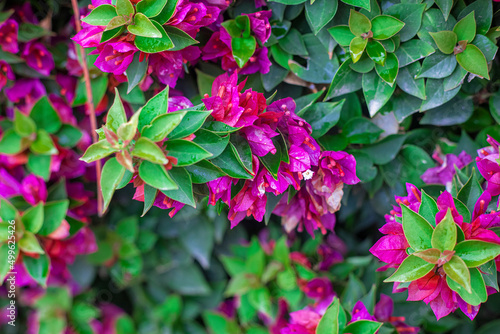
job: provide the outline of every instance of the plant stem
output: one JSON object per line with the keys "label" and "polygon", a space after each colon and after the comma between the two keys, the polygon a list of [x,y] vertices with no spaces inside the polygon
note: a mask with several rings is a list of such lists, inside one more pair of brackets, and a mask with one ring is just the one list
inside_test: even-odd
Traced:
{"label": "plant stem", "polygon": [[[81,58],[81,64],[83,71],[86,89],[87,97],[87,101],[86,103],[88,112],[90,117],[91,129],[91,134],[93,142],[96,143],[98,140],[98,136],[96,131],[97,127],[97,124],[93,99],[91,83],[90,76],[86,60],[86,55],[84,50],[81,45],[75,45],[79,50]],[[103,202],[100,183],[101,181],[101,161],[97,159],[96,164],[97,190],[97,195],[98,215],[101,216],[103,215]],[[81,26],[79,14],[79,8],[76,0],[71,0],[74,14],[75,24],[77,34],[81,30]]]}

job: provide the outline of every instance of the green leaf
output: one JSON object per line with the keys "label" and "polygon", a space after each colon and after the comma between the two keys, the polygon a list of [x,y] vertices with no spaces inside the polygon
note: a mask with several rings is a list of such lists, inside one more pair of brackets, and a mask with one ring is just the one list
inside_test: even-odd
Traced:
{"label": "green leaf", "polygon": [[192,141],[197,144],[203,148],[207,151],[212,154],[211,159],[214,159],[222,153],[226,147],[229,141],[229,136],[220,136],[213,132],[205,129],[200,129],[195,132],[195,137]]}
{"label": "green leaf", "polygon": [[230,141],[234,148],[235,148],[236,156],[241,165],[248,171],[252,173],[253,167],[252,152],[248,142],[245,138],[239,135],[231,135]]}
{"label": "green leaf", "polygon": [[85,151],[84,155],[79,159],[87,163],[93,162],[94,161],[99,160],[111,154],[112,153],[117,152],[117,149],[112,148],[109,143],[106,139],[103,139],[98,142],[93,144],[87,148],[86,153]]}
{"label": "green leaf", "polygon": [[464,9],[460,13],[457,18],[459,20],[463,18],[468,14],[473,12],[476,20],[477,32],[479,34],[486,34],[490,29],[492,22],[493,15],[494,11],[491,1],[485,0],[478,0],[471,3]]}
{"label": "green leaf", "polygon": [[376,143],[365,147],[359,150],[360,151],[368,155],[371,160],[375,163],[379,165],[383,165],[388,163],[394,159],[396,155],[399,151],[406,137],[407,136],[401,135],[390,135]]}
{"label": "green leaf", "polygon": [[439,50],[445,54],[449,54],[453,53],[455,47],[458,41],[457,36],[454,32],[450,31],[442,31],[438,32],[429,32],[429,33],[435,42],[439,49]]}
{"label": "green leaf", "polygon": [[349,46],[349,52],[351,56],[352,61],[355,63],[360,59],[364,51],[367,44],[367,39],[365,39],[361,37],[356,37],[354,38],[353,38]]}
{"label": "green leaf", "polygon": [[342,2],[353,6],[360,7],[370,12],[371,10],[370,0],[341,0]]}
{"label": "green leaf", "polygon": [[363,92],[368,108],[370,116],[373,117],[388,101],[394,92],[396,86],[392,86],[383,81],[375,72],[371,72],[369,73],[363,74],[362,82]]}
{"label": "green leaf", "polygon": [[20,112],[20,111],[16,109],[15,111],[14,124],[13,122],[14,128],[14,129],[18,135],[22,137],[26,137],[32,134],[36,131],[37,128],[35,122],[29,117]]}
{"label": "green leaf", "polygon": [[27,231],[29,231],[33,233],[37,233],[42,227],[44,218],[43,203],[39,202],[37,205],[30,208],[24,212],[21,219]]}
{"label": "green leaf", "polygon": [[486,288],[485,283],[478,269],[474,268],[470,268],[471,291],[470,293],[461,285],[456,282],[449,276],[446,277],[447,283],[450,288],[451,289],[459,294],[460,296],[465,302],[474,306],[477,306],[486,301],[488,296]]}
{"label": "green leaf", "polygon": [[[496,291],[499,291],[497,266],[494,259],[484,264],[479,267],[479,269],[486,285],[493,287]],[[473,289],[474,289],[474,269],[471,269],[471,277]]]}
{"label": "green leaf", "polygon": [[33,142],[30,147],[31,151],[38,154],[45,155],[53,155],[58,153],[58,151],[55,146],[50,135],[45,131],[45,130],[42,129],[38,130],[36,139]]}
{"label": "green leaf", "polygon": [[373,39],[378,40],[384,40],[390,38],[399,32],[405,25],[405,23],[391,16],[385,15],[379,15],[372,19],[371,23],[372,25]]}
{"label": "green leaf", "polygon": [[444,79],[444,83],[443,88],[445,92],[448,91],[452,90],[460,86],[461,86],[464,81],[464,79],[468,72],[461,67],[462,66],[457,66],[452,74]]}
{"label": "green leaf", "polygon": [[349,26],[345,25],[338,25],[340,26],[335,26],[328,29],[328,31],[338,44],[342,46],[349,46],[352,40],[356,36],[350,31]]}
{"label": "green leaf", "polygon": [[448,126],[462,123],[468,120],[472,116],[473,112],[473,102],[469,99],[462,96],[459,93],[455,98],[441,106],[437,108],[427,111],[422,119],[421,118],[420,124],[430,124],[440,126]]}
{"label": "green leaf", "polygon": [[436,5],[440,8],[443,14],[445,20],[448,20],[451,10],[453,6],[453,0],[435,0]]}
{"label": "green leaf", "polygon": [[422,67],[420,71],[417,76],[417,78],[432,78],[437,79],[444,78],[452,74],[456,66],[456,59],[454,55],[445,55],[441,53],[437,53],[425,58],[423,62]]}
{"label": "green leaf", "polygon": [[455,248],[455,255],[461,258],[469,268],[477,267],[493,259],[500,254],[500,245],[495,244],[478,240],[466,240],[457,244]]}
{"label": "green leaf", "polygon": [[115,190],[123,177],[125,172],[125,168],[119,163],[115,157],[107,160],[103,167],[101,177],[101,191],[103,198],[103,212],[105,212],[111,200]]}
{"label": "green leaf", "polygon": [[[118,29],[121,30],[121,28],[125,29],[125,25],[129,23],[130,23],[131,18],[127,16],[117,16],[112,19],[111,19],[106,27],[105,32],[114,31]],[[104,33],[103,31],[103,35],[104,37]]]}
{"label": "green leaf", "polygon": [[132,63],[128,67],[125,73],[127,77],[128,83],[127,94],[129,94],[140,82],[146,74],[148,67],[148,61],[144,60],[140,61],[141,56],[141,52],[136,52],[133,59]]}
{"label": "green leaf", "polygon": [[39,235],[47,236],[56,230],[61,224],[66,215],[69,205],[69,200],[61,200],[57,201],[48,202],[44,205],[43,222],[42,228],[38,232]]}
{"label": "green leaf", "polygon": [[52,134],[58,131],[62,124],[61,119],[52,105],[48,100],[47,96],[44,96],[36,102],[32,109],[30,113],[30,117],[35,123],[39,129],[43,129]]}
{"label": "green leaf", "polygon": [[318,102],[314,104],[308,109],[304,113],[301,117],[305,119],[312,127],[312,134],[311,134],[314,138],[318,138],[326,134],[330,129],[336,125],[340,117],[340,113],[344,104],[345,99],[337,102]]}
{"label": "green leaf", "polygon": [[464,288],[468,293],[472,293],[470,272],[463,260],[459,257],[455,255],[451,259],[451,260],[444,264],[443,268],[447,276],[454,281]]}
{"label": "green leaf", "polygon": [[29,253],[40,254],[44,254],[45,252],[41,246],[35,235],[31,232],[27,231],[25,231],[23,235],[23,236],[19,242],[19,248],[24,252]]}
{"label": "green leaf", "polygon": [[[116,133],[119,126],[127,122],[125,111],[124,107],[119,94],[118,89],[115,88],[115,98],[113,103],[111,107],[108,112],[106,119],[106,127],[110,130]],[[129,0],[122,0],[127,1]]]}
{"label": "green leaf", "polygon": [[178,186],[170,176],[164,166],[152,163],[148,161],[142,161],[139,167],[139,175],[144,182],[155,188],[162,190],[174,190],[178,189]]}
{"label": "green leaf", "polygon": [[169,86],[166,86],[162,91],[151,98],[141,110],[138,121],[138,130],[142,133],[144,126],[151,124],[154,119],[160,115],[167,114],[168,106],[169,90]]}
{"label": "green leaf", "polygon": [[212,132],[216,134],[223,135],[235,132],[241,129],[241,127],[237,128],[238,127],[232,127],[222,122],[216,121],[208,121],[203,123],[203,128]]}
{"label": "green leaf", "polygon": [[422,189],[421,196],[421,204],[419,208],[419,215],[420,215],[428,222],[433,226],[437,226],[436,225],[435,217],[439,210],[436,201],[431,197],[423,190]]}
{"label": "green leaf", "polygon": [[13,128],[11,128],[3,133],[2,139],[0,141],[0,153],[11,155],[19,153],[25,149],[27,143],[23,139],[23,138],[18,135]]}
{"label": "green leaf", "polygon": [[231,41],[232,54],[237,65],[241,68],[247,63],[254,53],[256,48],[256,41],[255,37],[251,36],[249,37],[233,37]]}
{"label": "green leaf", "polygon": [[482,188],[477,178],[476,173],[473,167],[472,173],[469,179],[465,185],[460,190],[457,195],[457,199],[458,199],[467,206],[469,212],[474,212],[474,207],[476,203],[478,198],[480,197],[483,192]]}
{"label": "green leaf", "polygon": [[193,191],[191,178],[188,172],[183,168],[175,168],[175,167],[170,170],[170,175],[179,187],[177,190],[161,190],[166,196],[176,201],[189,205],[189,206],[196,207],[196,204],[193,195]]}
{"label": "green leaf", "polygon": [[455,97],[458,93],[460,89],[460,86],[452,90],[448,91],[444,91],[444,79],[427,79],[425,88],[427,100],[423,101],[420,110],[424,111],[435,108],[441,106]]}
{"label": "green leaf", "polygon": [[186,113],[181,122],[169,135],[169,139],[174,139],[183,138],[188,136],[194,133],[201,128],[204,123],[206,119],[211,113],[211,111],[196,110],[194,106],[193,108],[185,109]]}
{"label": "green leaf", "polygon": [[160,115],[153,119],[150,125],[147,125],[143,127],[141,135],[152,140],[154,142],[158,142],[163,140],[180,124],[186,113],[186,111],[179,111],[161,115]]}
{"label": "green leaf", "polygon": [[[160,28],[155,24],[145,15],[141,13],[137,13],[134,17],[134,24],[127,26],[127,30],[133,35],[138,36],[149,38],[163,38],[163,34],[162,29],[164,28]],[[136,44],[137,47],[137,41]]]}
{"label": "green leaf", "polygon": [[422,20],[422,16],[426,6],[425,4],[411,3],[402,3],[391,6],[385,10],[384,14],[392,16],[396,18],[405,23],[404,27],[399,31],[399,35],[402,42],[405,42],[411,39],[416,35],[420,28]]}
{"label": "green leaf", "polygon": [[117,0],[116,3],[116,13],[119,15],[129,15],[134,14],[134,8],[130,0]]}
{"label": "green leaf", "polygon": [[318,324],[316,330],[316,334],[339,334],[339,323],[338,319],[339,315],[340,303],[338,298],[335,296],[332,302],[325,312]]}
{"label": "green leaf", "polygon": [[197,144],[191,141],[183,140],[177,139],[179,140],[168,140],[166,143],[166,148],[168,156],[171,156],[177,159],[177,167],[186,166],[194,164],[204,159],[208,158],[213,155],[207,151]]}
{"label": "green leaf", "polygon": [[436,226],[433,233],[431,242],[433,248],[437,248],[442,252],[446,250],[453,250],[456,244],[457,240],[457,229],[456,224],[453,219],[450,209],[448,209],[446,215]]}
{"label": "green leaf", "polygon": [[286,52],[292,55],[307,56],[308,52],[305,45],[301,34],[297,29],[291,28],[288,32],[283,38],[279,40],[279,46]]}
{"label": "green leaf", "polygon": [[[149,21],[145,16],[143,17],[150,22],[157,33],[157,37],[154,38],[140,35],[137,35],[134,41],[135,46],[141,51],[147,53],[157,53],[169,50],[174,48],[174,44],[170,38],[167,34],[165,30],[158,22],[154,21]],[[155,32],[151,30],[150,32]],[[136,18],[138,14],[137,13]]]}
{"label": "green leaf", "polygon": [[29,154],[28,159],[27,167],[29,171],[36,175],[41,177],[45,180],[48,180],[50,174],[51,156],[46,156],[33,154]]}
{"label": "green leaf", "polygon": [[396,82],[399,88],[405,92],[418,98],[424,100],[426,99],[425,88],[425,84],[424,79],[415,79],[415,75],[420,71],[420,63],[416,62],[411,64],[400,69],[397,77]]}
{"label": "green leaf", "polygon": [[170,20],[170,19],[173,15],[177,6],[177,4],[179,0],[168,0],[166,4],[158,15],[151,19],[157,22],[161,25],[163,25]]}
{"label": "green leaf", "polygon": [[103,4],[93,9],[91,13],[81,20],[88,24],[96,26],[106,26],[110,20],[118,15],[116,10],[114,6],[106,4]]}
{"label": "green leaf", "polygon": [[376,64],[384,66],[386,61],[387,55],[385,48],[384,48],[380,42],[376,41],[369,41],[367,45],[366,46],[366,50],[368,55]]}
{"label": "green leaf", "polygon": [[364,15],[358,12],[353,9],[350,10],[349,23],[349,28],[352,33],[356,36],[359,37],[363,34],[368,33],[372,28],[372,24],[370,20]]}
{"label": "green leaf", "polygon": [[325,26],[332,20],[336,13],[338,4],[336,0],[316,0],[313,5],[312,2],[306,2],[305,7],[305,11],[306,19],[313,33],[317,35],[321,29]]}
{"label": "green leaf", "polygon": [[137,2],[136,8],[137,12],[141,13],[150,18],[158,15],[161,13],[167,2],[167,0],[143,0],[138,3]]}
{"label": "green leaf", "polygon": [[421,40],[417,39],[413,39],[402,44],[395,52],[396,57],[397,56],[401,68],[407,65],[415,62],[420,59],[421,59],[430,55],[435,51],[433,47]]}
{"label": "green leaf", "polygon": [[368,144],[372,143],[378,139],[383,130],[376,125],[371,121],[363,117],[356,117],[350,119],[343,127],[343,133],[348,139],[349,143],[356,144]]}
{"label": "green leaf", "polygon": [[169,51],[176,51],[181,50],[191,45],[193,45],[199,43],[199,42],[194,39],[188,34],[182,30],[178,28],[171,26],[164,26],[164,28],[167,34],[170,38],[174,44],[174,47]]}
{"label": "green leaf", "polygon": [[354,333],[373,334],[377,333],[378,329],[384,324],[382,322],[378,322],[369,320],[358,320],[351,323],[344,328],[343,333]]}
{"label": "green leaf", "polygon": [[211,181],[226,175],[222,170],[207,160],[203,160],[191,166],[187,166],[186,169],[190,174],[192,179],[192,182],[196,184],[204,184]]}
{"label": "green leaf", "polygon": [[39,284],[43,287],[46,287],[50,264],[50,258],[45,254],[40,254],[38,258],[35,258],[27,256],[24,257],[23,260],[24,265],[29,275]]}
{"label": "green leaf", "polygon": [[392,87],[395,83],[398,72],[399,67],[398,60],[394,53],[388,53],[385,64],[384,66],[377,64],[375,65],[375,69],[380,78],[381,78]]}
{"label": "green leaf", "polygon": [[1,200],[0,198],[0,218],[1,218],[3,222],[7,222],[11,220],[15,220],[18,216],[18,213],[15,207],[10,203],[6,200],[2,198]]}
{"label": "green leaf", "polygon": [[167,164],[168,160],[165,156],[160,147],[157,146],[154,142],[149,139],[145,137],[140,137],[137,141],[134,148],[131,153],[132,156],[147,160],[151,162],[163,165]]}
{"label": "green leaf", "polygon": [[426,262],[434,264],[438,264],[441,255],[441,251],[438,249],[434,248],[430,248],[425,250],[412,253],[412,255],[413,255],[425,260]]}
{"label": "green leaf", "polygon": [[68,124],[63,124],[59,131],[56,134],[56,135],[58,139],[58,144],[65,147],[72,147],[76,146],[82,137],[83,135],[81,131],[76,127],[72,125]]}
{"label": "green leaf", "polygon": [[418,279],[426,275],[433,269],[435,265],[427,262],[419,257],[413,255],[409,255],[401,264],[394,274],[389,277],[383,282],[410,282]]}
{"label": "green leaf", "polygon": [[431,243],[431,240],[434,230],[429,222],[428,222],[421,216],[404,205],[402,203],[401,205],[403,226],[404,234],[407,240],[410,247],[416,251],[419,251],[434,247]]}
{"label": "green leaf", "polygon": [[239,160],[236,149],[232,143],[229,143],[223,152],[216,158],[211,160],[212,163],[223,171],[231,177],[236,178],[246,179],[250,179],[254,177],[243,167]]}
{"label": "green leaf", "polygon": [[361,80],[361,74],[354,71],[350,68],[350,64],[352,64],[352,60],[348,57],[342,64],[337,71],[330,85],[327,93],[325,99],[327,101],[332,98],[353,92],[357,91],[362,87]]}
{"label": "green leaf", "polygon": [[478,34],[475,38],[472,43],[473,44],[478,47],[485,57],[488,62],[492,61],[495,57],[497,53],[498,49],[498,48],[495,43],[494,43],[487,37],[483,35]]}
{"label": "green leaf", "polygon": [[367,73],[373,70],[373,69],[375,65],[374,61],[365,53],[363,53],[359,61],[354,64],[352,63],[349,65],[351,69],[359,73]]}
{"label": "green leaf", "polygon": [[456,55],[456,59],[463,68],[469,72],[489,80],[490,79],[489,75],[487,62],[485,57],[478,47],[472,44],[468,44],[464,51]]}
{"label": "green leaf", "polygon": [[476,22],[474,16],[474,12],[471,12],[466,16],[456,23],[452,31],[457,35],[457,41],[467,41],[468,44],[473,41],[475,37],[476,33]]}

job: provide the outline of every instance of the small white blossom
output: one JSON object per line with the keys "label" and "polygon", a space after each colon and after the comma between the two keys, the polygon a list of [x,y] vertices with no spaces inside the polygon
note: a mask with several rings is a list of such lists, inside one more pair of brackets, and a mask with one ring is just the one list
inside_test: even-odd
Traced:
{"label": "small white blossom", "polygon": [[309,169],[307,170],[306,171],[302,173],[302,175],[304,179],[304,180],[308,180],[312,178],[314,176],[314,172]]}

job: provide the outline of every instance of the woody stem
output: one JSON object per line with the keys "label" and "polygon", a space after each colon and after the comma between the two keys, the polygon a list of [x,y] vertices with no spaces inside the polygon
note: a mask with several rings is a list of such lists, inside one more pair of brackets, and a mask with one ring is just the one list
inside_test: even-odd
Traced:
{"label": "woody stem", "polygon": [[[86,55],[84,50],[81,45],[75,45],[79,50],[81,58],[81,64],[83,71],[84,77],[87,96],[87,101],[86,103],[90,118],[92,139],[95,144],[98,140],[98,136],[96,131],[97,127],[97,124],[93,100],[90,76],[86,60]],[[97,190],[97,197],[98,215],[102,217],[103,201],[100,184],[101,176],[101,161],[97,159],[96,164]],[[79,8],[76,0],[71,0],[74,15],[76,31],[77,33],[81,30],[81,26],[79,14]]]}

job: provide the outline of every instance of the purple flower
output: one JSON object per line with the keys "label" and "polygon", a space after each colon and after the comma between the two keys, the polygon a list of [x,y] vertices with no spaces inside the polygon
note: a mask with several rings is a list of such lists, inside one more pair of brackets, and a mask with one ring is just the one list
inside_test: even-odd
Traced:
{"label": "purple flower", "polygon": [[8,171],[3,168],[0,168],[0,197],[4,198],[8,198],[10,197],[19,195],[21,192],[21,185]]}
{"label": "purple flower", "polygon": [[336,152],[332,151],[325,151],[321,153],[319,168],[317,174],[315,174],[322,178],[322,182],[329,187],[333,184],[341,182],[352,185],[359,183],[360,181],[356,174],[356,162],[354,156],[345,152],[341,151]]}
{"label": "purple flower", "polygon": [[175,15],[166,23],[169,25],[174,26],[186,32],[194,37],[199,28],[210,25],[216,21],[221,10],[217,7],[202,3],[198,3],[180,0],[177,5]]}
{"label": "purple flower", "polygon": [[498,143],[493,138],[488,136],[488,141],[492,146],[488,147],[478,150],[478,157],[476,157],[477,166],[480,173],[487,181],[487,187],[486,191],[490,193],[493,197],[500,194],[500,167],[498,163],[499,156],[499,152]]}
{"label": "purple flower", "polygon": [[10,66],[6,61],[0,60],[0,92],[7,83],[7,80],[15,80],[15,76]]}
{"label": "purple flower", "polygon": [[361,320],[367,320],[376,321],[376,318],[370,314],[366,308],[366,307],[362,301],[358,301],[353,307],[352,316],[350,323]]}
{"label": "purple flower", "polygon": [[45,183],[43,179],[32,174],[24,178],[21,185],[21,193],[27,202],[33,205],[35,205],[41,202],[45,202],[47,198],[47,191]]}
{"label": "purple flower", "polygon": [[207,183],[209,190],[209,204],[215,206],[218,200],[220,199],[229,206],[231,199],[231,188],[232,184],[236,184],[238,180],[232,178],[228,176],[224,176],[217,179],[211,181]]}
{"label": "purple flower", "polygon": [[248,16],[250,21],[251,29],[255,37],[263,44],[268,40],[271,34],[271,27],[269,23],[269,19],[270,19],[272,15],[272,10],[262,11],[254,13],[248,14],[243,14]]}
{"label": "purple flower", "polygon": [[124,73],[127,69],[131,62],[133,61],[134,55],[138,50],[133,44],[126,41],[118,41],[120,42],[106,43],[103,47],[99,47],[94,51],[90,54],[99,54],[95,62],[95,66],[104,72],[111,73],[116,75],[120,75]]}
{"label": "purple flower", "polygon": [[430,168],[420,177],[424,182],[428,184],[441,184],[446,186],[448,190],[450,190],[453,177],[456,173],[455,166],[459,169],[463,168],[467,165],[473,160],[471,156],[464,151],[463,151],[457,156],[453,154],[448,154],[445,156],[440,155],[438,151],[434,151],[433,158],[441,165],[437,167]]}
{"label": "purple flower", "polygon": [[72,103],[74,99],[76,94],[77,82],[78,82],[76,78],[72,76],[66,75],[57,72],[56,77],[56,81],[59,85],[61,88],[60,92],[62,96],[64,96],[66,100],[68,103]]}
{"label": "purple flower", "polygon": [[21,55],[26,61],[27,65],[34,69],[38,72],[46,76],[50,75],[50,72],[55,66],[54,60],[51,54],[42,43],[33,41],[27,43],[24,47]]}
{"label": "purple flower", "polygon": [[9,19],[4,22],[0,24],[0,46],[4,51],[12,53],[19,53],[18,40],[18,24],[14,19]]}
{"label": "purple flower", "polygon": [[386,235],[381,238],[370,248],[370,252],[381,261],[388,264],[378,269],[380,271],[389,268],[397,268],[408,255],[405,250],[410,246],[404,234],[402,224],[395,222],[388,222],[379,229],[379,231]]}
{"label": "purple flower", "polygon": [[230,207],[228,217],[231,222],[231,228],[234,228],[242,220],[247,216],[253,216],[255,220],[262,221],[265,213],[265,208],[267,200],[266,194],[261,197],[255,195],[253,190],[251,186],[252,185],[251,181],[246,181],[245,184],[238,194],[232,199],[230,203]]}
{"label": "purple flower", "polygon": [[276,154],[276,149],[271,138],[279,135],[278,133],[271,129],[270,125],[265,124],[258,126],[252,125],[244,128],[241,132],[242,134],[248,142],[252,150],[252,153],[256,155],[261,157],[266,155],[269,153]]}
{"label": "purple flower", "polygon": [[46,95],[46,91],[44,86],[39,79],[27,79],[23,78],[15,81],[13,86],[5,89],[5,93],[8,99],[16,104],[18,108],[23,104],[27,105],[29,111],[32,105],[42,96]]}
{"label": "purple flower", "polygon": [[193,106],[192,102],[187,98],[183,96],[174,96],[168,98],[168,112],[172,112],[180,110],[189,108]]}
{"label": "purple flower", "polygon": [[80,45],[85,48],[97,47],[100,43],[102,36],[102,32],[104,31],[104,27],[98,26],[87,26],[79,31],[79,32],[71,39]]}
{"label": "purple flower", "polygon": [[178,78],[183,76],[185,63],[192,62],[199,58],[200,52],[198,47],[190,46],[180,51],[166,51],[149,55],[149,64],[153,71],[157,76],[161,83],[173,87],[176,85]]}

